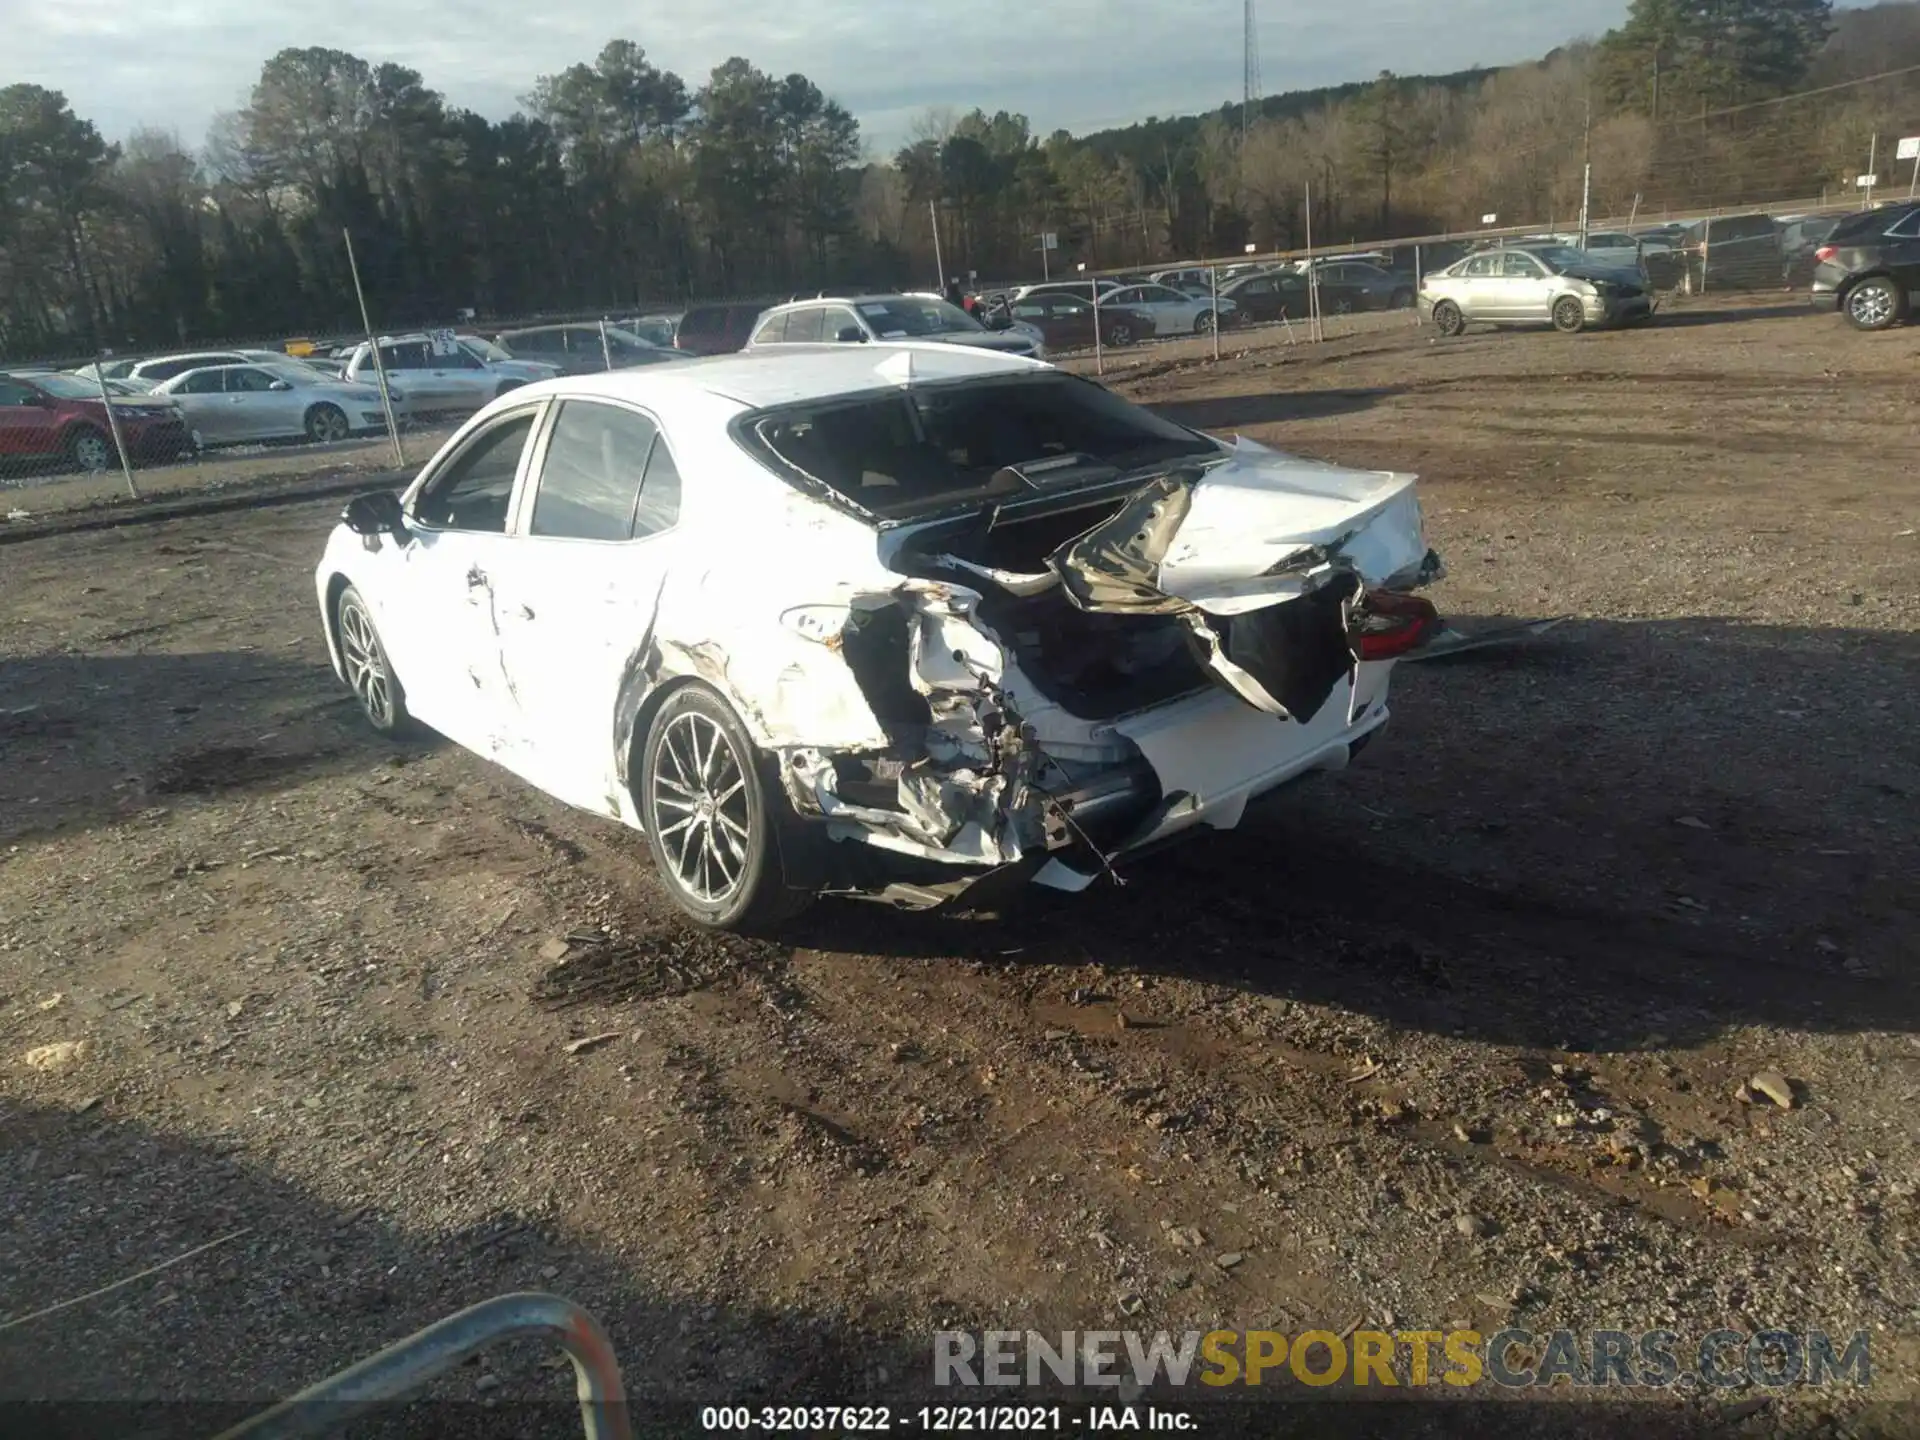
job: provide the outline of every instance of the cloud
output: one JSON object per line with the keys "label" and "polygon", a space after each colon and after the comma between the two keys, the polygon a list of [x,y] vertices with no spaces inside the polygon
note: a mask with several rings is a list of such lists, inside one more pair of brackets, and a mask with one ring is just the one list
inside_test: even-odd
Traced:
{"label": "cloud", "polygon": [[[736,54],[775,74],[803,72],[857,115],[871,147],[883,154],[903,142],[913,117],[930,107],[1005,109],[1027,114],[1038,131],[1091,129],[1215,107],[1241,93],[1241,6],[1237,0],[972,0],[968,6],[902,0],[633,0],[613,14],[593,0],[547,0],[530,13],[522,0],[330,0],[299,15],[250,0],[145,0],[139,5],[41,7],[10,35],[7,76],[60,89],[111,138],[151,124],[197,144],[213,114],[240,106],[264,59],[283,46],[328,46],[413,67],[453,102],[497,119],[511,113],[536,76],[588,59],[613,35],[629,36],[696,87],[713,66]],[[1599,6],[1454,0],[1442,21],[1420,0],[1364,0],[1304,9],[1266,2],[1259,36],[1265,93],[1366,79],[1383,69],[1425,74],[1531,58],[1579,33],[1597,33],[1624,14],[1624,0]]]}

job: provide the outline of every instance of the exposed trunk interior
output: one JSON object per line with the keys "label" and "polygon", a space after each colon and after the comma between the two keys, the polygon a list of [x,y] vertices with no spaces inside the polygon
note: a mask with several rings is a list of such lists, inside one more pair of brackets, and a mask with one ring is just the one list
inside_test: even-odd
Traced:
{"label": "exposed trunk interior", "polygon": [[1079,610],[1058,584],[1033,596],[1018,596],[982,574],[942,563],[942,555],[1013,574],[1045,574],[1049,557],[1063,545],[1113,517],[1131,498],[1130,493],[1001,523],[989,528],[984,518],[913,535],[897,565],[913,574],[963,583],[983,594],[978,617],[1012,652],[1021,669],[1043,696],[1083,720],[1103,720],[1201,690],[1213,682],[1178,617],[1101,614]]}

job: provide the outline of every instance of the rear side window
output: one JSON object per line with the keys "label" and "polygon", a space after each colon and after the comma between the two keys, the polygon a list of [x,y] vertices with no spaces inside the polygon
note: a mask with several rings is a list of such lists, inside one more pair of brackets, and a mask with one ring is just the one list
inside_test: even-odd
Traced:
{"label": "rear side window", "polygon": [[1914,238],[1920,235],[1920,209],[1916,209],[1897,219],[1883,232],[1890,237],[1899,238]]}
{"label": "rear side window", "polygon": [[634,517],[656,432],[654,424],[643,415],[616,406],[569,400],[562,405],[546,450],[529,533],[541,537],[623,542],[632,536]]}
{"label": "rear side window", "polygon": [[759,344],[781,343],[784,341],[788,317],[784,315],[776,315],[768,320],[754,335],[752,343]]}

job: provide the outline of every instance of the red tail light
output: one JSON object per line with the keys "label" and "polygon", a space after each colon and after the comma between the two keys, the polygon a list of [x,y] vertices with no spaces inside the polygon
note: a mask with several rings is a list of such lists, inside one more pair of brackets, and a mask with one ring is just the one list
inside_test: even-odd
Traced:
{"label": "red tail light", "polygon": [[1389,660],[1410,652],[1426,640],[1440,621],[1434,605],[1423,598],[1394,592],[1373,592],[1365,597],[1354,616],[1349,634],[1355,653],[1363,661]]}
{"label": "red tail light", "polygon": [[1830,245],[1823,245],[1816,249],[1814,257],[1817,262],[1823,263],[1831,259],[1837,252],[1837,247]]}

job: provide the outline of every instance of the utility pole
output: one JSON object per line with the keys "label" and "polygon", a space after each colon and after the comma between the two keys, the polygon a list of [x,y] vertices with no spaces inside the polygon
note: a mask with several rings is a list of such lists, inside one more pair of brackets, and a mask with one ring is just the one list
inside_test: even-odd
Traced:
{"label": "utility pole", "polygon": [[1260,98],[1261,84],[1257,33],[1256,0],[1243,0],[1243,92],[1242,135],[1243,145],[1248,135],[1253,111]]}
{"label": "utility pole", "polygon": [[928,202],[936,264],[940,290],[944,294],[946,286],[946,281],[942,256],[937,205],[935,200],[930,198]]}
{"label": "utility pole", "polygon": [[1583,139],[1583,182],[1579,226],[1579,248],[1585,251],[1588,241],[1591,189],[1591,102],[1589,94],[1586,105]]}

